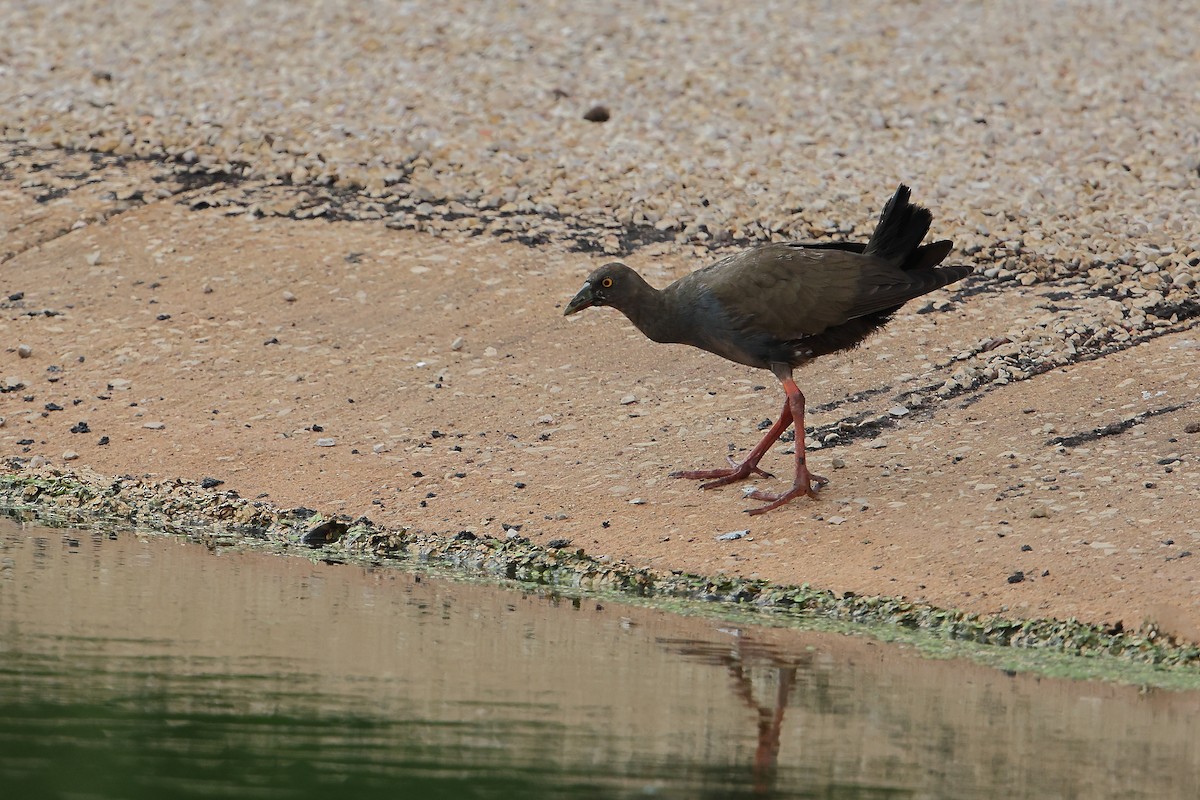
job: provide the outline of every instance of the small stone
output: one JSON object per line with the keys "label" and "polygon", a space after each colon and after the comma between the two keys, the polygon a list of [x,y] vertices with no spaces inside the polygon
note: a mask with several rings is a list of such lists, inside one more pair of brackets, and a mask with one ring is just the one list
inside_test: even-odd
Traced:
{"label": "small stone", "polygon": [[204,477],[200,483],[201,489],[212,489],[223,484],[225,481],[211,477]]}
{"label": "small stone", "polygon": [[887,447],[887,442],[881,438],[877,438],[868,442],[866,445],[869,449],[881,449]]}
{"label": "small stone", "polygon": [[454,339],[450,346],[452,351],[458,351],[462,350],[465,344],[465,339],[461,336]]}
{"label": "small stone", "polygon": [[316,440],[316,446],[321,447],[332,447],[336,445],[336,440],[333,438],[320,438]]}
{"label": "small stone", "polygon": [[715,537],[717,541],[731,541],[741,539],[749,534],[749,530],[736,530],[722,534]]}
{"label": "small stone", "polygon": [[86,421],[81,421],[69,428],[71,434],[90,433],[90,427]]}
{"label": "small stone", "polygon": [[588,121],[598,123],[602,123],[608,121],[611,115],[609,109],[603,105],[595,105],[583,114],[583,119]]}
{"label": "small stone", "polygon": [[902,417],[911,412],[907,407],[901,406],[894,406],[887,411],[891,416],[898,417]]}
{"label": "small stone", "polygon": [[831,464],[834,469],[843,469],[846,467],[846,463],[844,459],[840,457],[835,457],[831,460]]}
{"label": "small stone", "polygon": [[646,504],[646,500],[642,498],[638,497],[639,498],[634,498],[628,501],[631,505],[642,505]]}
{"label": "small stone", "polygon": [[29,468],[36,469],[43,467],[48,463],[46,458],[40,455],[35,455],[30,460],[28,464]]}
{"label": "small stone", "polygon": [[62,459],[65,461],[70,461],[75,460],[79,458],[79,454],[75,451],[71,450],[65,450],[62,455]]}
{"label": "small stone", "polygon": [[1037,506],[1032,509],[1030,513],[1031,518],[1039,519],[1040,518],[1048,518],[1048,512],[1046,508],[1042,506]]}
{"label": "small stone", "polygon": [[829,524],[834,525],[841,525],[846,521],[846,517],[834,515],[830,517],[826,520]]}
{"label": "small stone", "polygon": [[1016,571],[1007,578],[1007,582],[1010,584],[1014,584],[1022,582],[1025,580],[1025,576],[1024,571]]}
{"label": "small stone", "polygon": [[297,298],[295,294],[290,291],[284,290],[281,295],[282,299],[286,302],[295,302]]}
{"label": "small stone", "polygon": [[89,266],[96,266],[101,262],[102,256],[100,251],[96,250],[86,256],[86,261]]}
{"label": "small stone", "polygon": [[32,347],[27,344],[20,344],[17,349],[18,356],[23,359],[28,358],[32,355]]}
{"label": "small stone", "polygon": [[635,395],[631,394],[625,394],[620,400],[620,405],[628,405],[636,403],[637,399]]}
{"label": "small stone", "polygon": [[374,445],[372,448],[373,453],[379,454],[391,451],[391,447],[389,444],[381,442]]}
{"label": "small stone", "polygon": [[158,421],[151,421],[143,424],[142,427],[146,429],[155,430],[161,430],[165,428],[165,423]]}

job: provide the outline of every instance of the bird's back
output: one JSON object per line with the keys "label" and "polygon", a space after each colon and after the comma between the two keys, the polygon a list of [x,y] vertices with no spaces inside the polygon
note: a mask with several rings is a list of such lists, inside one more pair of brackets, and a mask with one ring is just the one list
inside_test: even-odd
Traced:
{"label": "bird's back", "polygon": [[664,290],[681,316],[676,325],[693,333],[687,342],[740,362],[765,368],[772,360],[796,364],[814,356],[852,346],[885,322],[907,301],[965,277],[972,269],[965,266],[937,267],[952,249],[949,240],[921,245],[932,219],[928,210],[908,203],[908,187],[901,186],[886,206],[868,243],[771,243],[740,252],[679,279]]}

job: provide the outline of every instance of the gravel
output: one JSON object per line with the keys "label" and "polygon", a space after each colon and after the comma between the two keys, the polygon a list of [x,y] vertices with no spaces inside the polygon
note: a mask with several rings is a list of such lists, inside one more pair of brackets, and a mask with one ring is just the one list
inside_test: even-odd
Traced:
{"label": "gravel", "polygon": [[98,14],[87,2],[55,6],[18,0],[0,13],[0,133],[22,189],[45,201],[71,188],[73,174],[21,147],[73,148],[94,154],[96,170],[132,157],[158,165],[173,178],[116,186],[107,195],[115,209],[183,192],[190,207],[257,215],[372,220],[450,238],[489,235],[622,255],[645,244],[706,259],[720,250],[766,240],[864,237],[882,201],[902,179],[935,214],[934,234],[955,240],[955,260],[970,260],[980,268],[956,298],[1005,286],[1051,288],[1043,316],[1022,317],[934,367],[946,373],[923,390],[945,399],[993,382],[1000,385],[1150,338],[1200,317],[1195,285],[1200,278],[1200,41],[1182,20],[1194,11],[1186,0],[1119,5],[1098,15],[1090,3],[1067,2],[1046,13],[1022,12],[1019,33],[1010,25],[1013,4],[865,3],[810,7],[800,19],[786,3],[699,2],[676,8],[637,4],[547,7],[533,14],[518,4],[364,2],[350,7],[272,2],[232,5],[220,14],[178,14],[171,3],[135,0],[120,15]]}

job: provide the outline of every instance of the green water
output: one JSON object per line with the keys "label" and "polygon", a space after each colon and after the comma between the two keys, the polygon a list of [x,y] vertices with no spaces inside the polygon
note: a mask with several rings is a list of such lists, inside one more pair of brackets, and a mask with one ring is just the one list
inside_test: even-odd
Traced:
{"label": "green water", "polygon": [[606,602],[580,601],[437,580],[394,569],[314,563],[304,558],[206,548],[177,538],[24,527],[0,520],[0,798],[308,798],[906,797],[919,798],[1193,798],[1200,783],[1200,695],[1013,675],[964,661],[926,661],[908,649],[859,637],[729,625]]}

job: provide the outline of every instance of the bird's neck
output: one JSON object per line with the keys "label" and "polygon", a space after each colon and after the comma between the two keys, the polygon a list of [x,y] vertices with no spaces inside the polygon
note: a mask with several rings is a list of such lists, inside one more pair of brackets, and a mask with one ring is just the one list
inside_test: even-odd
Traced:
{"label": "bird's neck", "polygon": [[656,342],[666,343],[679,341],[675,334],[677,328],[670,305],[665,301],[665,293],[643,282],[638,291],[638,301],[629,308],[620,309],[646,337]]}

